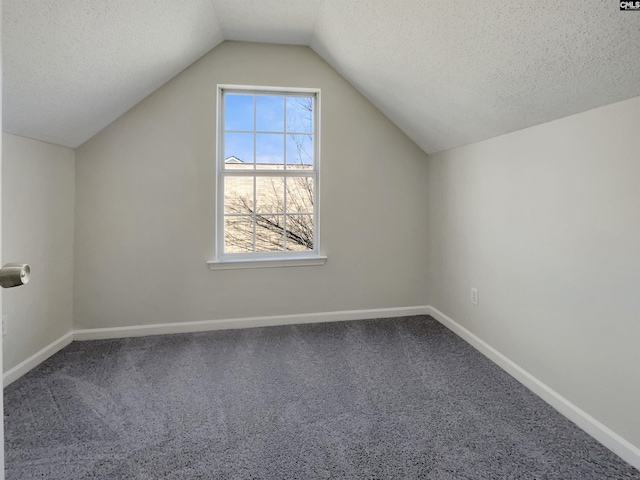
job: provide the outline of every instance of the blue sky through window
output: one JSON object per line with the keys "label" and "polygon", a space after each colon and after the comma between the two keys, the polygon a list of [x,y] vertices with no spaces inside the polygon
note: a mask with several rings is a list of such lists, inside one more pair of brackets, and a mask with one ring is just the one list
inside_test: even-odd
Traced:
{"label": "blue sky through window", "polygon": [[232,156],[237,158],[244,163],[253,163],[254,159],[254,133],[231,133],[227,132],[225,135],[225,142],[224,146],[225,150],[224,157],[226,159]]}
{"label": "blue sky through window", "polygon": [[287,149],[286,161],[288,165],[297,165],[301,164],[306,165],[313,165],[313,154],[314,150],[313,143],[313,139],[312,135],[289,134],[287,136],[287,140],[286,151]]}
{"label": "blue sky through window", "polygon": [[257,131],[270,132],[284,132],[284,97],[276,96],[256,96],[256,123]]}
{"label": "blue sky through window", "polygon": [[225,130],[236,130],[253,131],[254,127],[253,117],[254,111],[254,95],[230,94],[225,96]]}
{"label": "blue sky through window", "polygon": [[263,164],[275,164],[284,165],[284,142],[285,138],[284,134],[264,134],[258,133],[256,136],[256,163]]}
{"label": "blue sky through window", "polygon": [[287,101],[286,105],[287,111],[287,132],[306,133],[313,133],[313,117],[312,110],[314,106],[312,97],[287,97]]}
{"label": "blue sky through window", "polygon": [[[225,159],[233,156],[248,164],[254,163],[254,140],[255,142],[255,163],[260,164],[284,165],[286,152],[286,165],[313,165],[313,115],[314,101],[312,97],[299,96],[259,95],[236,93],[226,93],[225,98],[225,138],[224,155]],[[286,132],[285,129],[285,110],[286,112]]]}

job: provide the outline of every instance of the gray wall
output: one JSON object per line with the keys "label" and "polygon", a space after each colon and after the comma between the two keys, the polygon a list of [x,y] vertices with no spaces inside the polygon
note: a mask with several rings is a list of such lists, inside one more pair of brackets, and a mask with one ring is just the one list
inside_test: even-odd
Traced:
{"label": "gray wall", "polygon": [[32,268],[32,277],[28,285],[3,292],[3,313],[8,316],[7,335],[3,338],[4,348],[4,371],[8,370],[72,330],[73,314],[72,306],[74,211],[74,152],[70,149],[3,133],[2,155],[2,224],[3,228],[2,257],[4,262],[28,262]]}
{"label": "gray wall", "polygon": [[[302,313],[424,305],[426,298],[426,155],[371,104],[309,48],[225,42],[77,149],[77,208],[75,246],[75,327],[89,328]],[[205,262],[214,257],[216,88],[217,83],[322,88],[321,199],[321,250],[329,257],[325,266],[209,271]]]}
{"label": "gray wall", "polygon": [[[640,97],[429,157],[429,303],[468,329],[634,445],[640,447],[640,211]],[[476,307],[470,303],[470,287],[479,288],[480,305]]]}

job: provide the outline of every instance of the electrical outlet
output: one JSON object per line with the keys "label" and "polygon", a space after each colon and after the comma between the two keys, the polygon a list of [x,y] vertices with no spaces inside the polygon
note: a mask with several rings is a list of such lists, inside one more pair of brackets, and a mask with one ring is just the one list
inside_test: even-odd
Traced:
{"label": "electrical outlet", "polygon": [[2,315],[2,336],[5,336],[7,332],[8,316],[9,315]]}
{"label": "electrical outlet", "polygon": [[479,303],[478,290],[479,289],[471,287],[471,303],[474,305],[478,306]]}

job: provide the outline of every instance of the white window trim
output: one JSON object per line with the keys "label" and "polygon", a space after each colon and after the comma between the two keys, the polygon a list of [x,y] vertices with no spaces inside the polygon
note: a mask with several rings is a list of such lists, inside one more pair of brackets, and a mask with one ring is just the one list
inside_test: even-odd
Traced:
{"label": "white window trim", "polygon": [[[293,88],[235,85],[217,84],[216,134],[216,213],[215,258],[207,263],[211,270],[219,270],[256,268],[323,265],[328,258],[320,253],[320,204],[319,200],[320,182],[320,135],[321,93],[320,89],[310,88]],[[225,176],[224,165],[224,119],[223,96],[224,91],[234,93],[238,92],[258,94],[274,93],[279,94],[310,94],[315,96],[313,143],[314,147],[314,168],[313,173],[314,179],[314,250],[301,252],[262,252],[240,253],[224,253],[224,180]],[[250,176],[259,175],[282,175],[286,170],[273,170],[247,171],[244,175]],[[294,173],[288,171],[287,176],[308,176],[308,170]],[[233,175],[245,171],[232,171]]]}
{"label": "white window trim", "polygon": [[210,270],[221,270],[239,269],[262,268],[292,267],[305,266],[317,266],[326,264],[327,256],[315,256],[292,258],[244,259],[234,260],[212,261],[207,262]]}

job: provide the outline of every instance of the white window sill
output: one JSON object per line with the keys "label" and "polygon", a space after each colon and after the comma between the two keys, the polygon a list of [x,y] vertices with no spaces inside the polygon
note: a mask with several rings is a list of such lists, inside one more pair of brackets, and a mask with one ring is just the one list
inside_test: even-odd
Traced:
{"label": "white window sill", "polygon": [[324,265],[327,259],[327,256],[315,256],[311,257],[274,258],[262,259],[248,259],[207,261],[210,270],[221,270],[241,269],[264,268],[288,267],[307,266],[315,266]]}

